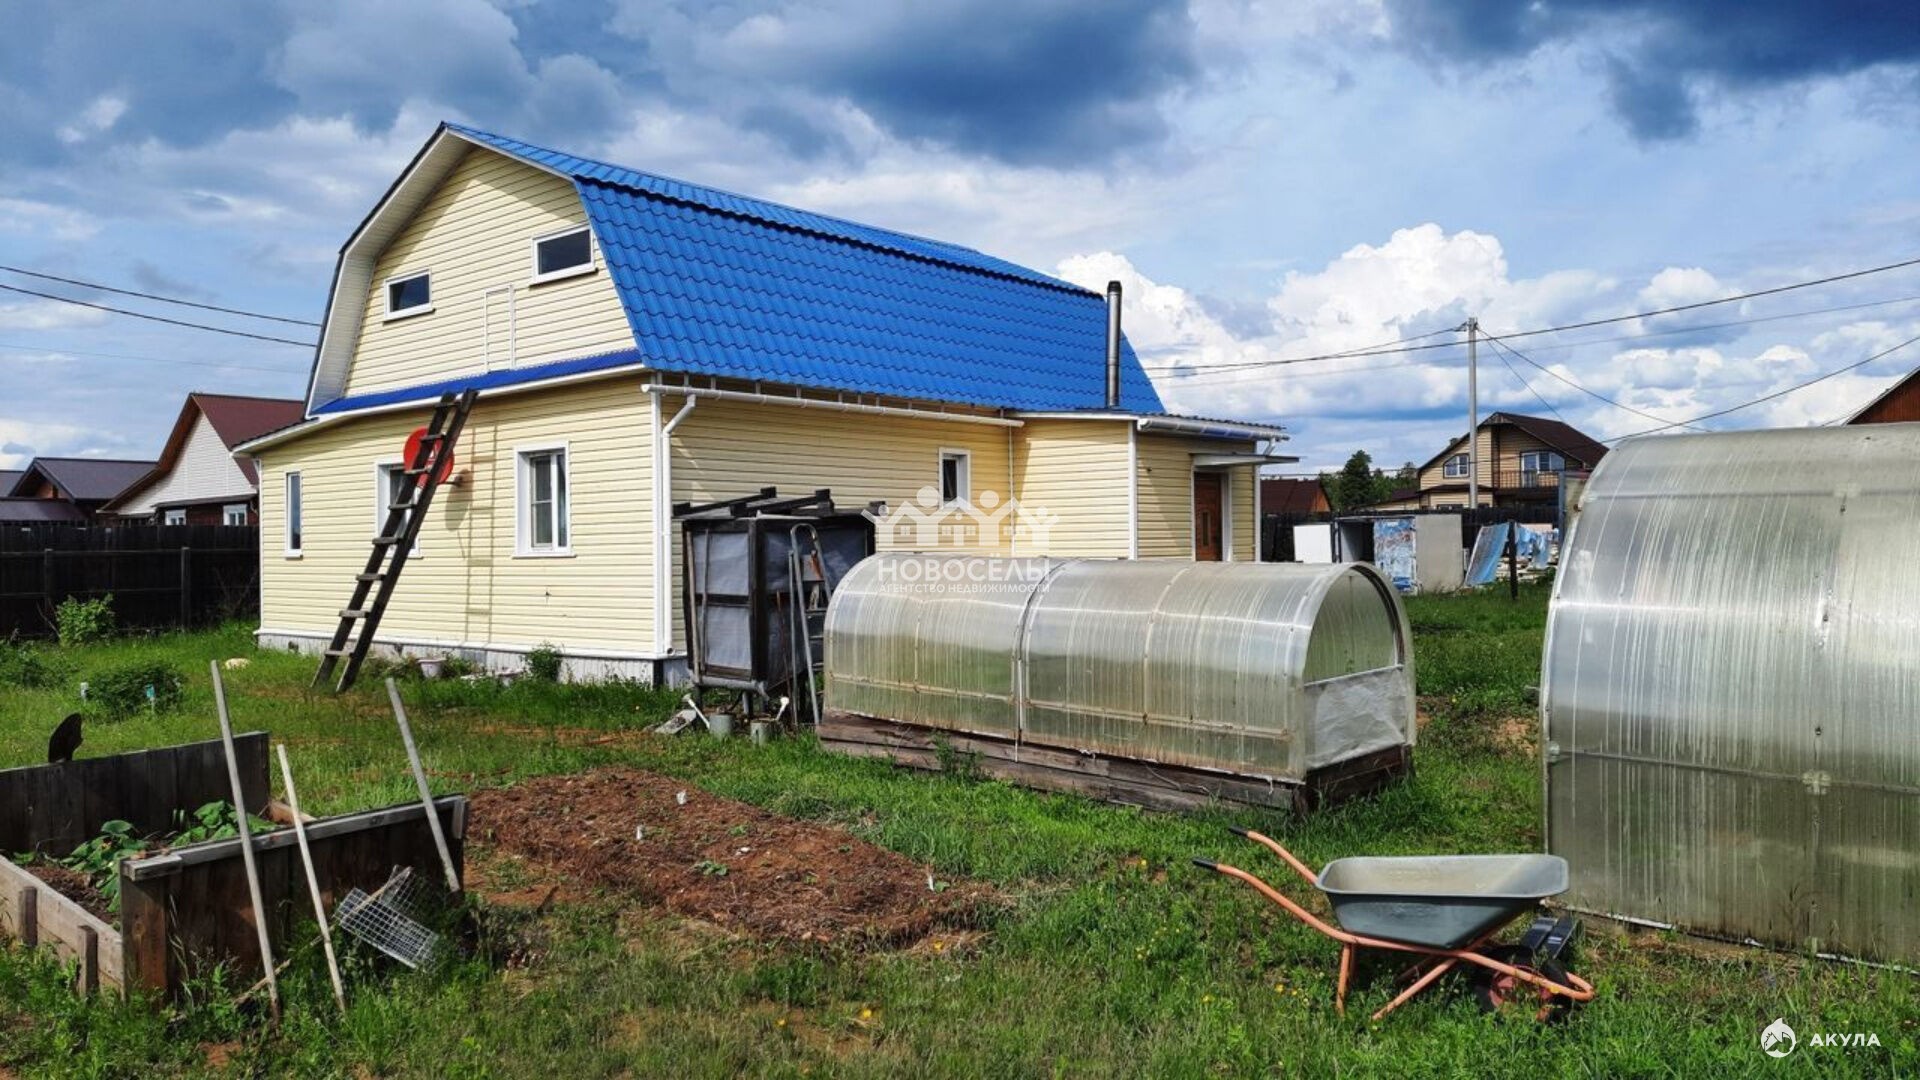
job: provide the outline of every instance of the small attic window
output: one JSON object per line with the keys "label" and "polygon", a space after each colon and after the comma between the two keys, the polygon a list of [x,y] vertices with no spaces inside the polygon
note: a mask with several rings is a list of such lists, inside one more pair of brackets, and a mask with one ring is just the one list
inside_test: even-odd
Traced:
{"label": "small attic window", "polygon": [[390,278],[386,281],[387,319],[424,314],[433,310],[431,300],[430,275],[427,271],[406,276]]}
{"label": "small attic window", "polygon": [[537,283],[594,272],[592,233],[587,226],[576,226],[564,231],[534,238],[533,243],[533,282]]}

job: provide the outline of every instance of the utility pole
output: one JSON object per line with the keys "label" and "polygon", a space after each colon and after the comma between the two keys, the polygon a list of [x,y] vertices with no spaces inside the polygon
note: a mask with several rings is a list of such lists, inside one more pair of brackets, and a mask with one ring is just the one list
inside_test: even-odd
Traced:
{"label": "utility pole", "polygon": [[1475,511],[1479,508],[1478,493],[1478,457],[1477,450],[1478,436],[1477,365],[1477,318],[1469,317],[1460,329],[1467,333],[1468,359],[1468,384],[1470,425],[1468,434],[1469,512]]}

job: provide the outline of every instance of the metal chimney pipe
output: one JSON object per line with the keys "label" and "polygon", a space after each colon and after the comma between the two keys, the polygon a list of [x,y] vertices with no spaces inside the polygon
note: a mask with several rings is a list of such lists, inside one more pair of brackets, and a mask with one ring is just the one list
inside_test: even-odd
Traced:
{"label": "metal chimney pipe", "polygon": [[1119,280],[1109,280],[1106,293],[1108,316],[1105,378],[1105,407],[1109,410],[1118,409],[1120,404],[1121,310],[1122,286]]}

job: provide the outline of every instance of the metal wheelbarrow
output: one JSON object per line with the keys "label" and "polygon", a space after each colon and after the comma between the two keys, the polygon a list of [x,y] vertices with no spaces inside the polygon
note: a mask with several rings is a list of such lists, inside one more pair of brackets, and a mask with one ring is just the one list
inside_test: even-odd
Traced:
{"label": "metal wheelbarrow", "polygon": [[1421,958],[1401,976],[1414,981],[1371,1017],[1377,1021],[1463,963],[1480,968],[1476,991],[1483,1006],[1495,1008],[1530,986],[1542,1004],[1537,1017],[1543,1021],[1564,1008],[1593,999],[1594,986],[1561,967],[1556,960],[1523,947],[1490,943],[1512,921],[1568,887],[1567,865],[1561,857],[1541,854],[1340,858],[1326,865],[1318,875],[1278,842],[1258,832],[1236,827],[1230,830],[1270,849],[1326,897],[1338,926],[1329,924],[1251,873],[1232,866],[1196,858],[1195,865],[1246,882],[1289,913],[1342,945],[1335,1005],[1342,1016],[1357,949],[1367,948],[1414,954]]}

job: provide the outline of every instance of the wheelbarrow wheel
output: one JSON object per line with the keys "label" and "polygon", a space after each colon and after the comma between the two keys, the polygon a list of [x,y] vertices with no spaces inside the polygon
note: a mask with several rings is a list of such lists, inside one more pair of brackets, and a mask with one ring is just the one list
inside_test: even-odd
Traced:
{"label": "wheelbarrow wheel", "polygon": [[[1475,1001],[1484,1012],[1495,1013],[1514,1002],[1533,1003],[1538,1007],[1536,1018],[1543,1022],[1554,1022],[1564,1019],[1570,1012],[1574,1003],[1571,999],[1507,974],[1476,966],[1473,990]],[[1496,945],[1481,950],[1483,955],[1513,967],[1526,970],[1564,986],[1568,985],[1566,968],[1556,960],[1536,956],[1532,951],[1517,945]]]}

